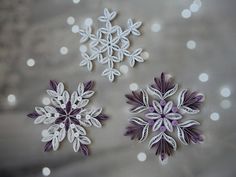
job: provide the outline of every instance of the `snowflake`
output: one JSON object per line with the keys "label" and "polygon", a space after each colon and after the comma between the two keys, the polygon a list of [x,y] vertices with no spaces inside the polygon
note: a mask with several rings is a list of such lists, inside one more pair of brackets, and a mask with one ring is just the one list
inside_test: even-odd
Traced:
{"label": "snowflake", "polygon": [[112,22],[115,18],[117,14],[116,11],[110,12],[105,7],[104,11],[104,15],[98,18],[99,21],[105,23],[105,27],[99,28],[94,35],[92,34],[92,30],[91,26],[86,26],[86,29],[80,29],[79,32],[81,36],[80,43],[84,43],[89,41],[89,45],[90,53],[82,52],[81,54],[83,59],[80,64],[80,66],[86,66],[90,72],[93,68],[93,61],[96,60],[100,63],[108,67],[102,72],[102,76],[108,77],[109,81],[113,82],[116,76],[120,76],[121,74],[119,70],[115,68],[115,64],[122,62],[126,58],[127,58],[131,67],[135,67],[134,66],[136,62],[144,62],[144,59],[140,56],[142,52],[142,48],[135,49],[132,53],[128,50],[130,46],[130,41],[128,37],[131,35],[138,36],[141,34],[138,29],[143,23],[139,21],[134,23],[132,19],[128,19],[127,24],[127,29],[123,30],[120,26],[115,25],[113,27]]}
{"label": "snowflake", "polygon": [[[199,111],[201,103],[204,101],[204,95],[197,92],[192,92],[186,89],[182,90],[179,94],[177,104],[170,100],[170,97],[176,93],[178,89],[178,85],[174,83],[172,79],[163,73],[162,73],[160,78],[154,78],[154,83],[147,87],[147,89],[143,89],[140,91],[134,91],[130,94],[126,95],[127,101],[128,104],[133,105],[129,112],[138,115],[130,118],[130,124],[126,130],[125,136],[131,136],[131,139],[138,139],[140,143],[147,139],[149,132],[153,132],[154,136],[150,139],[149,144],[149,148],[156,148],[156,155],[158,155],[161,162],[169,156],[177,149],[177,145],[175,139],[170,136],[176,129],[178,138],[183,144],[187,145],[191,143],[198,143],[204,140],[197,127],[200,123],[194,120],[189,120],[183,121],[184,115],[190,115],[197,114]],[[138,116],[141,112],[144,116]]]}
{"label": "snowflake", "polygon": [[94,126],[98,128],[102,128],[102,122],[109,118],[108,116],[102,113],[102,108],[94,109],[88,109],[85,107],[89,104],[89,99],[93,96],[95,92],[91,90],[94,86],[94,81],[83,82],[79,83],[77,91],[75,91],[70,95],[68,91],[64,89],[64,85],[62,82],[50,81],[50,89],[46,91],[51,98],[52,106],[39,107],[35,107],[35,111],[27,115],[34,120],[35,125],[41,123],[51,125],[46,131],[46,133],[42,133],[42,142],[46,143],[44,150],[47,151],[53,150],[56,151],[59,147],[60,143],[67,137],[69,142],[73,144],[73,148],[75,152],[79,151],[85,155],[89,155],[88,145],[91,144],[91,140],[87,137],[87,133],[84,127],[89,127]]}

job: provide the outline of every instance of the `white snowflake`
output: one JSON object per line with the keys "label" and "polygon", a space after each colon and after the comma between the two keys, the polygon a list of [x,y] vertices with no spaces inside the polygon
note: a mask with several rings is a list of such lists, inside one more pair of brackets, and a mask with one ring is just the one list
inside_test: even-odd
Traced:
{"label": "white snowflake", "polygon": [[139,21],[134,23],[132,19],[128,19],[127,24],[127,29],[123,30],[119,25],[112,26],[112,22],[115,18],[117,14],[115,11],[110,12],[106,7],[104,10],[104,15],[98,18],[99,21],[105,23],[105,27],[99,28],[94,35],[92,34],[92,30],[91,26],[86,26],[85,29],[80,29],[79,32],[81,36],[80,43],[89,42],[89,49],[90,49],[89,53],[85,52],[81,53],[83,59],[80,63],[80,66],[85,66],[91,72],[93,68],[93,61],[96,60],[100,63],[108,67],[102,72],[102,76],[108,77],[109,81],[113,82],[116,76],[120,76],[121,72],[115,67],[116,63],[120,63],[126,58],[127,58],[131,67],[135,67],[134,66],[136,62],[144,62],[144,60],[141,56],[142,50],[141,48],[136,49],[132,52],[129,51],[130,43],[129,36],[132,35],[136,36],[140,36],[140,31],[138,30],[143,23]]}
{"label": "white snowflake", "polygon": [[91,140],[87,137],[87,133],[84,127],[89,127],[94,126],[98,128],[103,127],[101,122],[109,118],[109,117],[102,113],[102,108],[94,109],[90,109],[86,108],[89,102],[89,98],[93,96],[95,92],[92,90],[94,83],[91,81],[83,83],[79,83],[77,91],[75,91],[70,95],[68,91],[65,88],[63,82],[50,81],[50,88],[47,92],[51,98],[52,105],[43,107],[36,107],[35,112],[28,114],[28,117],[34,119],[34,123],[37,124],[43,123],[44,124],[48,124],[51,126],[41,135],[43,136],[42,141],[46,143],[45,147],[45,151],[49,151],[52,150],[56,151],[59,147],[60,142],[62,142],[65,138],[67,136],[69,142],[73,144],[73,148],[75,152],[80,150],[84,155],[88,155],[88,149],[87,145],[91,144]]}

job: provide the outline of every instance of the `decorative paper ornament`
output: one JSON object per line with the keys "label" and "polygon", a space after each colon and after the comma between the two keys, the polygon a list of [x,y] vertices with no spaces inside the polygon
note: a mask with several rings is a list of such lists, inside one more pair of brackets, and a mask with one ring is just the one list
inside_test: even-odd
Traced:
{"label": "decorative paper ornament", "polygon": [[195,120],[183,120],[186,115],[193,115],[199,113],[200,109],[200,106],[204,100],[203,94],[197,92],[193,92],[187,89],[181,91],[178,96],[177,104],[172,101],[171,98],[178,90],[178,85],[173,82],[172,78],[167,77],[163,72],[159,78],[154,78],[154,83],[148,86],[147,89],[143,89],[140,91],[134,91],[130,94],[125,95],[128,100],[127,103],[133,106],[130,110],[130,112],[135,115],[130,118],[130,125],[127,127],[125,135],[131,137],[131,139],[137,139],[141,142],[145,141],[148,137],[149,134],[153,134],[148,144],[149,148],[156,148],[156,155],[159,155],[159,159],[163,162],[168,156],[172,155],[177,148],[177,144],[175,139],[170,135],[176,132],[177,136],[181,143],[187,145],[191,143],[198,143],[204,140],[203,139],[200,131],[196,128],[201,124]]}
{"label": "decorative paper ornament", "polygon": [[113,82],[116,76],[120,76],[121,72],[116,68],[116,64],[122,62],[126,58],[127,58],[130,66],[133,67],[135,66],[136,62],[144,62],[144,60],[141,56],[142,51],[141,47],[132,51],[129,50],[130,44],[129,36],[131,35],[138,36],[142,35],[139,30],[138,30],[143,23],[139,21],[135,23],[132,19],[128,19],[127,24],[127,29],[123,30],[120,26],[116,25],[112,25],[112,22],[115,18],[117,14],[115,11],[109,12],[109,10],[105,8],[104,11],[104,15],[99,17],[98,19],[100,22],[105,23],[105,27],[100,28],[92,35],[92,27],[89,25],[86,26],[85,29],[80,28],[79,32],[81,36],[80,43],[88,42],[89,52],[81,52],[83,59],[80,63],[80,66],[85,66],[90,71],[92,71],[94,61],[96,60],[100,63],[108,67],[102,72],[102,76],[106,76],[109,80],[109,81]]}
{"label": "decorative paper ornament", "polygon": [[101,128],[104,121],[108,119],[108,116],[102,113],[102,108],[94,109],[88,109],[87,106],[89,102],[89,99],[96,93],[92,90],[94,86],[94,81],[83,82],[79,83],[77,91],[75,91],[71,94],[66,90],[63,83],[55,81],[50,81],[50,88],[46,91],[51,98],[52,105],[43,107],[35,107],[35,111],[27,115],[33,119],[35,124],[46,124],[51,126],[43,133],[42,142],[46,143],[44,150],[47,151],[54,150],[54,151],[58,150],[60,143],[67,137],[68,141],[73,144],[73,148],[75,152],[81,151],[80,152],[85,155],[89,155],[88,145],[91,144],[91,140],[87,137],[87,133],[85,127],[93,127]]}

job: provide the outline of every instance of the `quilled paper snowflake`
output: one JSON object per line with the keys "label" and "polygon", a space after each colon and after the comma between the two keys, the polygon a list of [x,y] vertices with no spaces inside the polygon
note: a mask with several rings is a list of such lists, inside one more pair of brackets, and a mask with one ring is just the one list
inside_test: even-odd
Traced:
{"label": "quilled paper snowflake", "polygon": [[45,124],[50,125],[46,132],[47,133],[43,133],[42,142],[46,143],[44,150],[47,151],[53,150],[56,151],[59,147],[60,143],[67,137],[68,141],[73,144],[73,148],[75,152],[79,151],[83,154],[87,156],[89,153],[88,145],[91,144],[91,140],[87,137],[87,133],[84,127],[90,127],[94,126],[98,128],[102,128],[102,122],[108,119],[108,116],[102,113],[102,108],[94,109],[88,109],[87,106],[89,102],[89,99],[96,93],[92,90],[94,86],[94,82],[90,81],[78,84],[78,89],[71,94],[71,96],[67,90],[66,91],[63,82],[50,81],[50,88],[46,91],[51,98],[52,105],[43,107],[35,107],[35,111],[27,115],[33,119],[35,124]]}
{"label": "quilled paper snowflake", "polygon": [[184,117],[195,114],[199,113],[201,104],[204,100],[203,94],[197,92],[193,92],[187,89],[182,90],[178,95],[177,104],[172,101],[171,98],[178,90],[178,85],[173,82],[172,78],[168,77],[163,72],[159,78],[154,78],[154,83],[148,86],[147,89],[143,89],[140,91],[134,91],[130,94],[125,95],[128,100],[127,103],[133,106],[129,111],[136,115],[130,118],[130,124],[126,130],[125,136],[129,136],[133,139],[137,139],[141,142],[145,141],[148,137],[149,134],[153,134],[148,144],[149,148],[156,148],[156,155],[158,155],[161,162],[166,158],[171,155],[172,155],[175,150],[176,152],[177,146],[176,140],[172,136],[173,133],[176,132],[177,136],[181,143],[187,145],[191,143],[198,143],[204,141],[201,134],[197,127],[200,123],[195,120],[184,120]]}
{"label": "quilled paper snowflake", "polygon": [[119,70],[115,66],[116,64],[121,62],[126,58],[127,58],[131,67],[135,67],[134,66],[136,62],[144,62],[144,59],[140,56],[142,52],[142,48],[135,49],[133,52],[129,51],[130,43],[129,36],[132,35],[136,36],[140,36],[139,28],[143,23],[139,21],[135,23],[132,19],[128,19],[127,24],[127,29],[123,30],[120,26],[116,25],[112,25],[112,22],[115,18],[117,14],[115,11],[109,12],[109,10],[105,8],[104,11],[104,15],[99,17],[98,20],[103,23],[105,23],[105,27],[99,28],[93,35],[91,26],[86,26],[86,29],[80,29],[79,32],[81,36],[80,43],[84,43],[88,41],[89,45],[89,52],[82,52],[81,54],[83,59],[80,64],[80,66],[86,66],[90,72],[93,68],[93,61],[96,60],[100,63],[108,67],[102,72],[102,76],[108,77],[109,81],[113,82],[116,76],[120,76],[121,74]]}

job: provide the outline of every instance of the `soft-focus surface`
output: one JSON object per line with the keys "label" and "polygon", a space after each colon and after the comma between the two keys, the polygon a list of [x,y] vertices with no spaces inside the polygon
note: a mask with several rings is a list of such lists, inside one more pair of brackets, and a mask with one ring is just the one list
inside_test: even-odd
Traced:
{"label": "soft-focus surface", "polygon": [[[72,0],[11,0],[1,0],[0,11],[0,115],[1,120],[0,129],[0,177],[26,177],[47,175],[57,177],[73,176],[88,177],[130,177],[157,176],[167,177],[171,176],[182,177],[234,177],[236,173],[235,165],[236,161],[235,104],[236,100],[235,93],[236,83],[235,79],[236,53],[235,49],[236,43],[236,13],[235,8],[236,4],[234,0],[204,0],[200,9],[189,17],[188,9],[192,2],[187,0],[182,1],[132,0],[81,0],[78,4],[74,4]],[[154,156],[154,151],[148,151],[146,143],[138,144],[123,136],[129,115],[128,110],[129,106],[125,102],[124,94],[137,87],[141,88],[152,81],[153,77],[158,75],[163,71],[169,73],[174,76],[175,80],[185,87],[197,90],[206,95],[206,100],[202,112],[195,117],[202,123],[201,128],[205,136],[205,143],[178,148],[174,156],[168,159],[168,163],[164,167],[160,164],[158,158]],[[26,118],[26,114],[37,105],[47,104],[46,91],[49,79],[59,80],[68,84],[70,90],[75,89],[78,82],[92,79],[96,82],[94,103],[105,108],[106,112],[111,118],[102,129],[90,129],[89,134],[93,141],[91,148],[93,154],[87,159],[75,152],[67,142],[59,151],[51,153],[43,153],[43,145],[40,141],[41,133],[45,126],[35,126],[32,120]],[[71,31],[72,25],[67,24],[67,18],[71,16],[75,18],[75,24],[81,25],[87,17],[92,18],[94,25],[98,27],[97,18],[105,7],[118,11],[119,15],[114,24],[124,25],[129,17],[134,18],[143,22],[141,37],[132,41],[133,48],[143,47],[150,57],[142,64],[138,65],[113,83],[100,76],[103,67],[97,65],[96,70],[90,74],[85,68],[79,67],[80,57],[79,35]],[[126,67],[122,67],[124,71],[127,71]]]}

